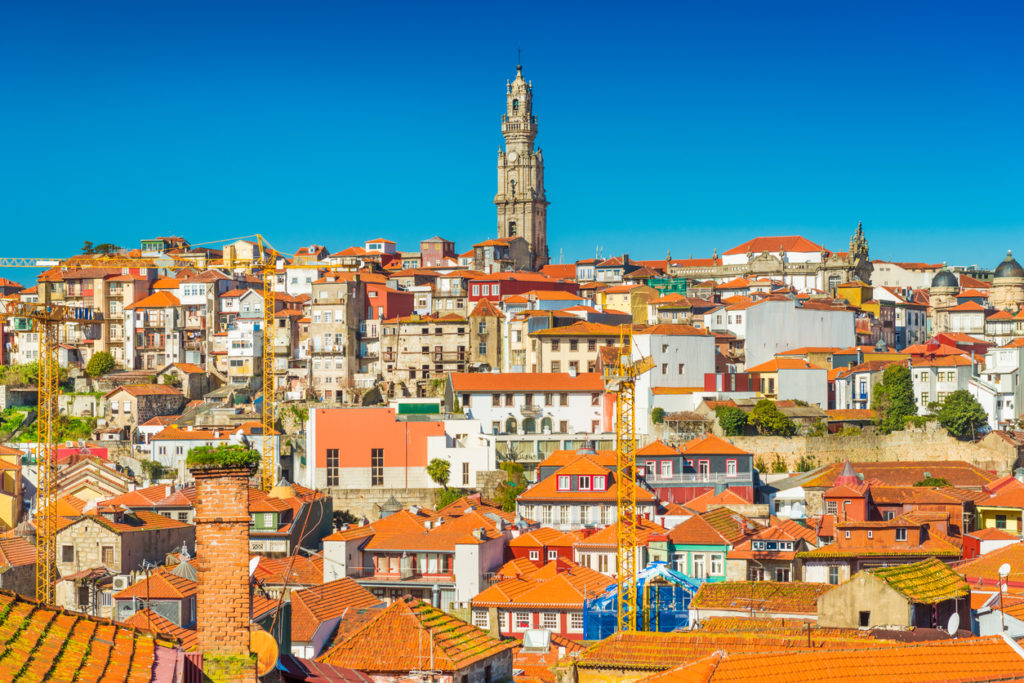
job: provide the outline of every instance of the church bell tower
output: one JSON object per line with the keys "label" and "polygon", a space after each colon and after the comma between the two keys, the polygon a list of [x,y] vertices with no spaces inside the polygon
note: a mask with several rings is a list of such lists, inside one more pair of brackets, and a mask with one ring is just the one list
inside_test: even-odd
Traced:
{"label": "church bell tower", "polygon": [[533,266],[536,270],[548,263],[546,232],[546,216],[547,202],[544,187],[542,150],[533,148],[537,132],[537,120],[532,111],[532,83],[523,79],[522,66],[518,64],[516,78],[506,84],[506,111],[501,118],[505,148],[498,151],[498,188],[494,201],[497,208],[498,237],[523,237],[529,245],[533,259]]}

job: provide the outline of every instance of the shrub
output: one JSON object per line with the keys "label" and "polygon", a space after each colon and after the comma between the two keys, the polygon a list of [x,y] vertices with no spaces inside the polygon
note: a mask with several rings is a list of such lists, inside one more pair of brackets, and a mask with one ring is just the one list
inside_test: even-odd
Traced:
{"label": "shrub", "polygon": [[505,512],[514,512],[516,507],[516,501],[519,495],[527,489],[527,483],[523,473],[524,469],[522,465],[516,462],[508,461],[502,462],[499,466],[507,475],[507,481],[501,483],[496,489],[495,501]]}
{"label": "shrub", "polygon": [[733,406],[719,406],[715,408],[717,418],[725,436],[742,436],[745,432],[748,421],[746,413],[738,408]]}
{"label": "shrub", "polygon": [[824,420],[820,420],[807,429],[807,436],[812,437],[817,437],[824,436],[827,432],[827,425]]}
{"label": "shrub", "polygon": [[974,438],[978,432],[987,426],[988,416],[984,409],[972,395],[967,390],[958,390],[951,393],[946,397],[937,413],[937,418],[940,424],[956,437],[962,439]]}
{"label": "shrub", "polygon": [[164,477],[164,467],[160,462],[153,460],[142,460],[140,463],[142,469],[146,476],[152,483]]}
{"label": "shrub", "polygon": [[187,467],[200,469],[227,468],[247,468],[253,471],[258,467],[261,457],[259,452],[239,444],[223,444],[216,446],[200,446],[192,448],[189,452],[186,461]]}
{"label": "shrub", "polygon": [[916,487],[949,487],[950,485],[947,479],[943,478],[931,477],[930,475],[913,485]]}
{"label": "shrub", "polygon": [[665,412],[663,408],[659,407],[655,407],[651,413],[651,419],[653,424],[661,424],[664,422]]}
{"label": "shrub", "polygon": [[861,433],[861,429],[859,427],[851,425],[847,425],[841,429],[838,433],[841,436],[852,436],[857,435]]}
{"label": "shrub", "polygon": [[778,409],[774,402],[767,399],[760,399],[750,414],[749,422],[763,435],[792,436],[797,430],[795,423]]}
{"label": "shrub", "polygon": [[789,471],[785,463],[779,454],[776,454],[774,459],[771,465],[771,472],[776,474],[781,473],[785,473]]}
{"label": "shrub", "polygon": [[458,500],[466,495],[466,491],[458,488],[445,488],[438,492],[436,496],[436,506],[438,510]]}
{"label": "shrub", "polygon": [[109,373],[114,369],[115,363],[112,355],[105,351],[99,351],[92,356],[86,366],[86,373],[91,377],[95,377]]}

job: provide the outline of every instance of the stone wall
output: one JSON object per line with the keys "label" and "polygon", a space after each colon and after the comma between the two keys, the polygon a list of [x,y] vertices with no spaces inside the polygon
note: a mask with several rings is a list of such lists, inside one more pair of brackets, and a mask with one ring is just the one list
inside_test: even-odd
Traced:
{"label": "stone wall", "polygon": [[801,458],[809,458],[817,466],[847,461],[863,462],[906,461],[943,461],[954,460],[967,462],[983,469],[995,471],[1001,475],[1009,473],[1018,463],[1017,450],[998,437],[987,438],[977,443],[958,441],[935,423],[928,423],[924,428],[914,428],[883,435],[866,430],[860,434],[847,436],[830,435],[819,437],[791,437],[757,436],[728,437],[728,441],[740,448],[753,453],[756,461],[761,459],[768,468],[778,455],[793,472]]}
{"label": "stone wall", "polygon": [[332,488],[321,489],[332,497],[334,510],[347,511],[359,518],[364,517],[372,522],[380,519],[380,507],[393,496],[405,507],[412,505],[431,508],[435,506],[436,496],[440,489],[432,488],[398,489],[391,488],[357,489]]}
{"label": "stone wall", "polygon": [[101,397],[91,394],[63,394],[58,397],[58,409],[60,413],[70,416],[77,417],[105,417],[106,402]]}
{"label": "stone wall", "polygon": [[36,406],[38,401],[38,389],[35,387],[12,387],[5,385],[0,385],[0,410],[4,410],[10,407],[25,407]]}

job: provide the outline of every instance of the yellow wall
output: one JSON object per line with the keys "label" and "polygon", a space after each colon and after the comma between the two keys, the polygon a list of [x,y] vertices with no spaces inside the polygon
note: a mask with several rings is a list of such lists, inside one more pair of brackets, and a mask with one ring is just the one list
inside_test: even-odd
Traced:
{"label": "yellow wall", "polygon": [[983,507],[979,505],[977,508],[979,529],[998,528],[996,524],[996,519],[997,515],[1006,515],[1006,523],[1005,530],[1009,532],[1015,532],[1019,533],[1022,531],[1021,524],[1022,510],[1014,508]]}

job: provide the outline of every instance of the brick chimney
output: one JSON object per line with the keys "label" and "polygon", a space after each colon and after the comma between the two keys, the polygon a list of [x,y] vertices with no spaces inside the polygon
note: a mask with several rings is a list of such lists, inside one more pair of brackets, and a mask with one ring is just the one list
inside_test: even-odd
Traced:
{"label": "brick chimney", "polygon": [[[192,469],[196,490],[195,512],[198,589],[196,608],[197,628],[197,650],[204,655],[250,657],[250,626],[248,482],[252,471],[247,468],[207,467]],[[254,670],[252,676],[241,680],[257,680]]]}

